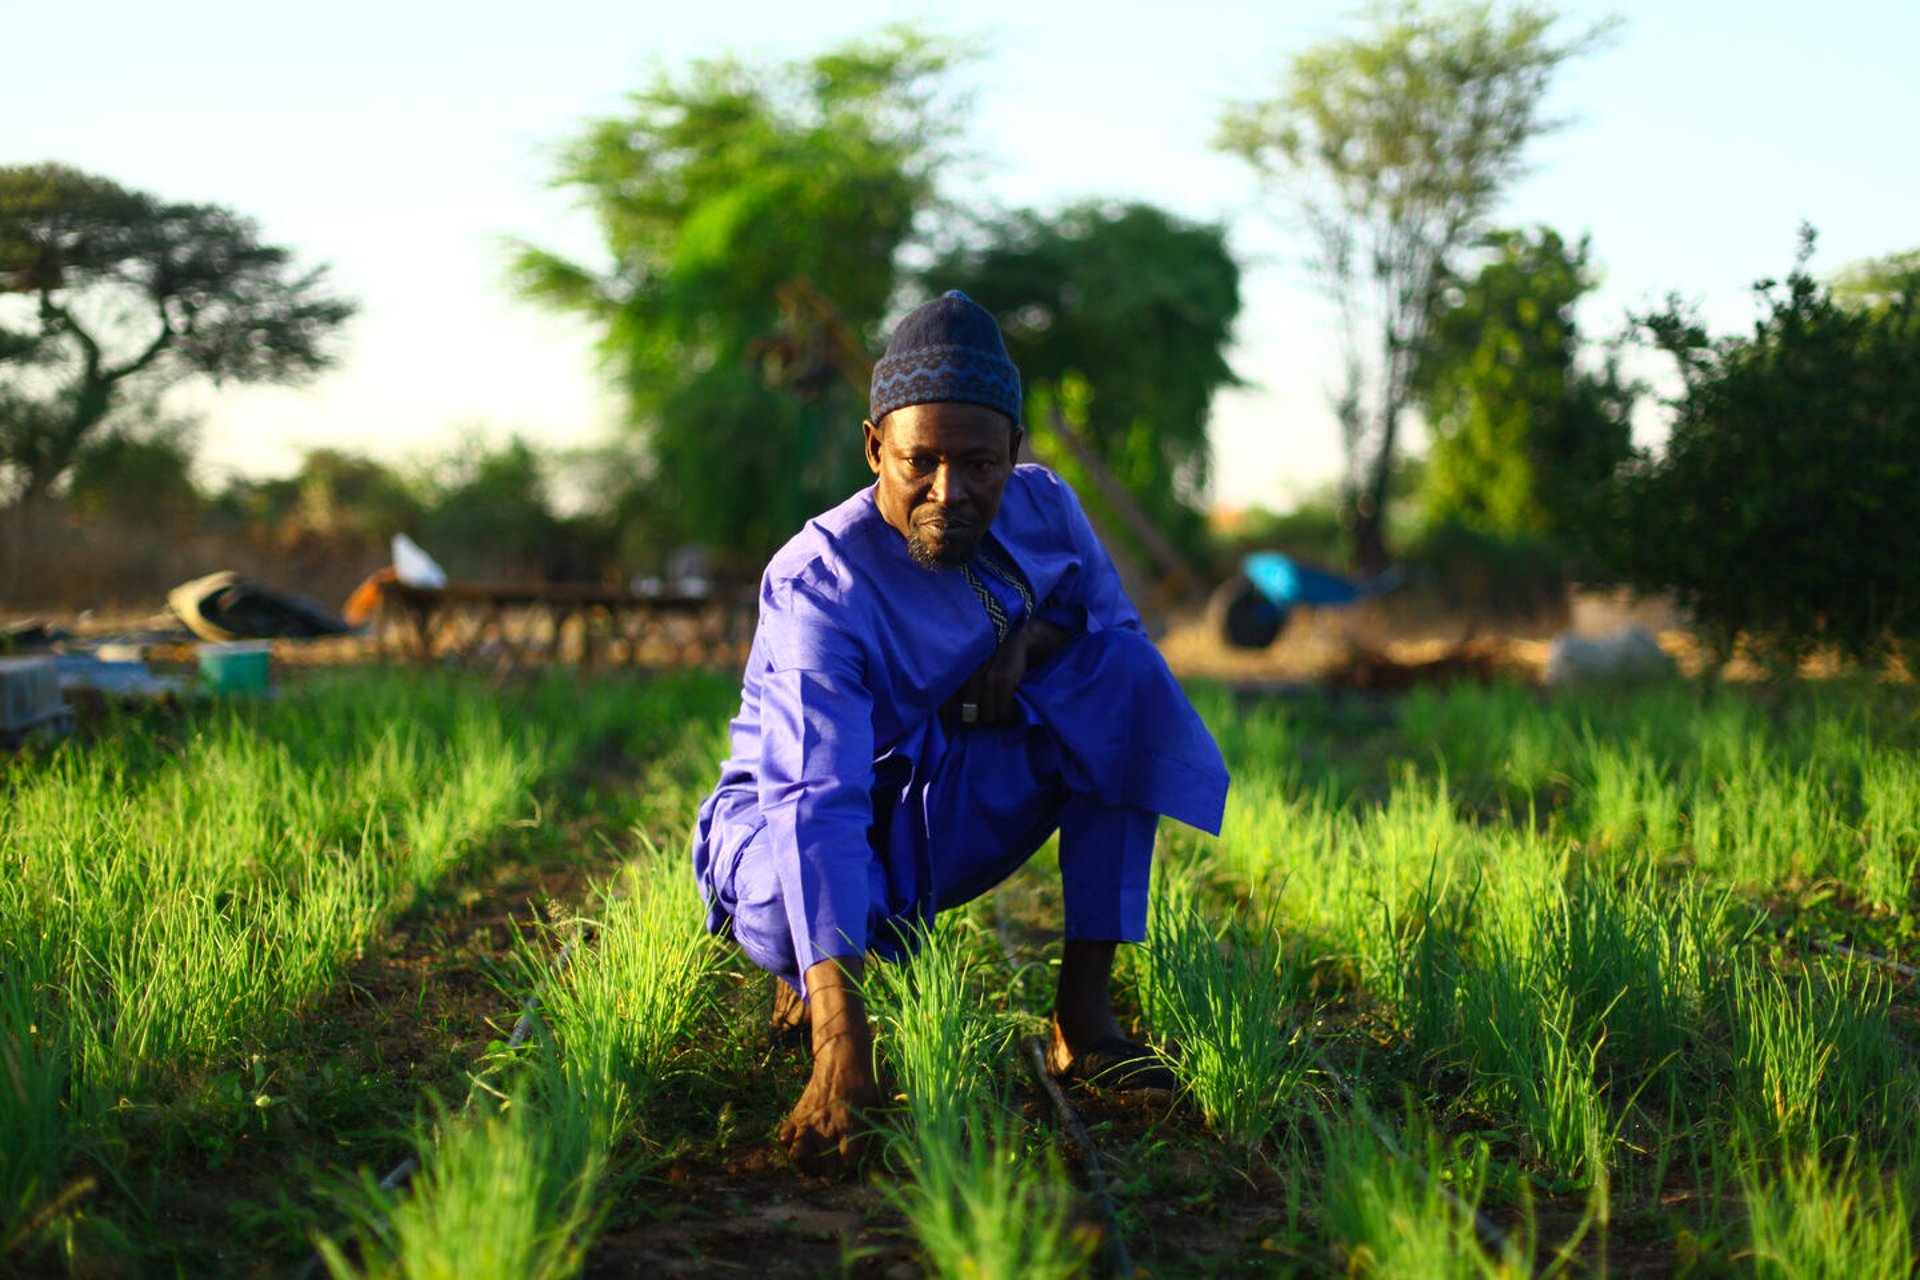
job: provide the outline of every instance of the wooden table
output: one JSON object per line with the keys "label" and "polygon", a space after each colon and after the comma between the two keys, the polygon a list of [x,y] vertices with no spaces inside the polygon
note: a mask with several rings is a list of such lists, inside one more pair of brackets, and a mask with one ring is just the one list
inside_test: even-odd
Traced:
{"label": "wooden table", "polygon": [[752,592],[720,592],[705,594],[640,594],[590,585],[525,583],[451,583],[439,589],[390,583],[383,587],[372,631],[378,651],[387,654],[391,640],[398,652],[422,661],[438,659],[503,671],[571,661],[588,670],[601,663],[639,668],[742,664],[751,639],[757,611]]}

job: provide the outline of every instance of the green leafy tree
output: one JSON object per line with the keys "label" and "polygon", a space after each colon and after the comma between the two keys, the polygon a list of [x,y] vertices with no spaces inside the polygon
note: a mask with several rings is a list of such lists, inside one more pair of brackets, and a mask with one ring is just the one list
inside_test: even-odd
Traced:
{"label": "green leafy tree", "polygon": [[555,513],[547,479],[549,461],[517,434],[498,447],[473,443],[440,459],[428,474],[419,538],[455,578],[575,580],[592,576],[592,553],[581,528],[572,528]]}
{"label": "green leafy tree", "polygon": [[370,457],[335,448],[308,449],[289,485],[289,509],[286,513],[302,536],[338,539],[384,549],[395,532],[415,532],[428,505],[416,486],[390,467]]}
{"label": "green leafy tree", "polygon": [[1543,229],[1494,232],[1481,242],[1489,256],[1470,278],[1445,279],[1415,385],[1432,439],[1422,492],[1431,522],[1453,521],[1481,534],[1574,540],[1585,526],[1596,494],[1630,454],[1631,394],[1610,363],[1597,375],[1579,368],[1574,305],[1593,286],[1586,241],[1570,249],[1556,232]]}
{"label": "green leafy tree", "polygon": [[904,29],[793,63],[759,66],[731,58],[696,62],[679,76],[662,73],[620,116],[591,124],[567,153],[557,181],[580,192],[598,222],[611,262],[598,269],[525,245],[516,254],[514,277],[526,295],[598,326],[602,357],[626,395],[630,423],[643,435],[653,459],[646,505],[663,538],[703,541],[744,568],[756,564],[815,511],[852,491],[864,475],[856,430],[864,405],[840,379],[817,379],[799,388],[767,386],[752,355],[784,323],[777,292],[796,276],[809,279],[856,332],[879,321],[896,288],[899,252],[934,199],[935,170],[948,152],[956,115],[945,95],[953,49]]}
{"label": "green leafy tree", "polygon": [[1920,524],[1911,515],[1920,486],[1920,299],[1908,294],[1877,310],[1842,306],[1804,270],[1813,235],[1806,229],[1798,262],[1783,284],[1764,280],[1757,288],[1765,311],[1750,335],[1713,340],[1677,301],[1644,322],[1652,336],[1677,359],[1685,382],[1670,437],[1661,456],[1640,460],[1615,486],[1608,549],[1613,567],[1640,589],[1672,590],[1722,659],[1742,640],[1757,655],[1786,668],[1824,644],[1851,658],[1874,662],[1903,649],[1910,662],[1920,655]]}
{"label": "green leafy tree", "polygon": [[1596,43],[1604,29],[1556,40],[1557,17],[1543,9],[1521,7],[1502,13],[1489,3],[1431,9],[1412,1],[1376,11],[1367,30],[1312,46],[1293,59],[1277,95],[1228,108],[1215,143],[1248,161],[1296,211],[1312,241],[1314,266],[1341,310],[1346,372],[1336,399],[1346,461],[1343,499],[1353,521],[1356,557],[1367,570],[1386,562],[1386,495],[1405,413],[1414,394],[1414,378],[1446,269],[1522,168],[1526,144],[1552,127],[1542,108],[1552,74],[1564,61]]}
{"label": "green leafy tree", "polygon": [[1844,305],[1883,309],[1920,292],[1920,248],[1851,263],[1835,275],[1831,288],[1834,299]]}
{"label": "green leafy tree", "polygon": [[[933,289],[960,288],[997,314],[1028,391],[1029,429],[1044,441],[1054,406],[1080,419],[1075,424],[1145,513],[1191,557],[1205,548],[1204,500],[1212,469],[1206,428],[1215,391],[1239,383],[1224,354],[1240,306],[1239,273],[1220,226],[1189,223],[1151,205],[1087,203],[1051,216],[1025,210],[988,223],[975,246],[945,256],[923,275]],[[1090,502],[1098,493],[1083,485]]]}
{"label": "green leafy tree", "polygon": [[133,387],[149,393],[197,374],[219,382],[297,382],[332,364],[328,341],[355,309],[327,291],[324,268],[298,273],[288,250],[261,242],[254,223],[220,206],[167,202],[59,164],[0,167],[0,482],[28,501],[44,495],[72,466],[86,442]]}

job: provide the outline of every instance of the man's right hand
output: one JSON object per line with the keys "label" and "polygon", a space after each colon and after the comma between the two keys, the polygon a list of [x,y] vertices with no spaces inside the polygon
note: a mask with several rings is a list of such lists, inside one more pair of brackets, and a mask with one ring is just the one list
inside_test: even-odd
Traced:
{"label": "man's right hand", "polygon": [[870,1069],[863,1072],[829,1065],[825,1059],[816,1057],[813,1075],[798,1102],[781,1126],[779,1137],[797,1168],[803,1173],[830,1178],[851,1177],[865,1156],[872,1121],[864,1113],[879,1102],[879,1093]]}
{"label": "man's right hand", "polygon": [[[949,710],[962,725],[1001,726],[1015,723],[1020,718],[1014,695],[1029,671],[1043,664],[1076,637],[1075,633],[1039,619],[1032,619],[1006,639],[949,703]],[[959,716],[959,709],[970,704],[976,709],[971,720]]]}
{"label": "man's right hand", "polygon": [[780,1128],[779,1138],[802,1173],[830,1177],[852,1176],[865,1153],[872,1122],[864,1113],[881,1101],[874,1074],[872,1037],[858,985],[863,975],[864,959],[856,957],[819,961],[805,974],[813,1035],[813,1072],[805,1091]]}

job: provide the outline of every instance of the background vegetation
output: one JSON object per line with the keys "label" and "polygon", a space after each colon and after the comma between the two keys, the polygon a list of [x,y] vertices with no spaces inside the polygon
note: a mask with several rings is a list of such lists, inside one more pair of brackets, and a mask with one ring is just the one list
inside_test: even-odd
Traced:
{"label": "background vegetation", "polygon": [[[1572,577],[1676,594],[1724,654],[1743,644],[1786,663],[1819,646],[1875,663],[1910,646],[1920,612],[1900,505],[1913,486],[1911,405],[1920,402],[1912,250],[1845,267],[1830,288],[1798,267],[1762,300],[1752,336],[1713,340],[1677,305],[1594,338],[1573,321],[1600,268],[1596,249],[1548,227],[1503,228],[1492,220],[1536,139],[1556,125],[1542,105],[1560,67],[1603,46],[1608,27],[1575,30],[1546,8],[1408,2],[1373,12],[1292,60],[1271,96],[1223,106],[1216,144],[1268,179],[1343,316],[1347,363],[1334,380],[1348,465],[1337,487],[1282,519],[1254,511],[1225,539],[1209,531],[1209,417],[1216,393],[1260,374],[1228,363],[1243,269],[1224,226],[1189,223],[1148,202],[1074,201],[1054,209],[999,210],[960,199],[969,105],[955,85],[970,48],[901,27],[788,63],[722,57],[662,70],[619,112],[581,126],[553,174],[596,218],[603,252],[571,259],[531,243],[514,247],[508,283],[533,302],[588,321],[624,407],[624,431],[603,447],[564,454],[483,431],[451,455],[398,466],[320,449],[292,477],[211,483],[194,465],[194,429],[167,412],[165,390],[185,378],[289,381],[323,371],[353,307],[233,210],[167,201],[55,163],[0,169],[0,601],[11,607],[150,601],[182,578],[227,566],[337,597],[383,560],[390,535],[409,532],[463,577],[629,582],[692,550],[723,577],[748,580],[803,520],[867,482],[855,444],[868,368],[894,318],[919,299],[957,284],[996,310],[1026,377],[1033,449],[1074,481],[1116,552],[1160,578],[1218,581],[1256,544],[1367,572],[1402,562],[1434,606],[1475,615],[1552,610]],[[1679,362],[1666,442],[1635,450],[1629,423],[1648,396],[1616,372],[1623,341],[1665,348]],[[1414,422],[1431,441],[1421,457],[1403,447]]]}

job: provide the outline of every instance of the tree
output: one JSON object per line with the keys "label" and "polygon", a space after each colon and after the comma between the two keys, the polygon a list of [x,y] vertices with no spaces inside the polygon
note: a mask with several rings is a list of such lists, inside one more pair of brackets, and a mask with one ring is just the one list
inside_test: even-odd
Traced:
{"label": "tree", "polygon": [[1346,375],[1336,399],[1346,460],[1343,500],[1354,522],[1356,557],[1368,571],[1386,563],[1385,496],[1405,412],[1444,270],[1521,169],[1526,144],[1553,126],[1541,109],[1551,75],[1563,61],[1595,44],[1603,27],[1562,41],[1554,39],[1555,15],[1525,6],[1501,15],[1487,2],[1434,11],[1410,1],[1377,12],[1369,30],[1310,47],[1294,58],[1277,96],[1228,108],[1215,145],[1246,160],[1294,206],[1311,238],[1315,266],[1341,310]]}
{"label": "tree", "polygon": [[327,341],[355,309],[326,290],[324,268],[296,274],[289,250],[261,243],[255,224],[220,206],[170,203],[58,164],[0,167],[0,474],[27,501],[43,495],[71,467],[84,444],[135,384],[151,392],[196,374],[219,381],[296,383],[333,363]]}
{"label": "tree", "polygon": [[1212,398],[1219,388],[1239,383],[1224,354],[1240,304],[1239,271],[1219,226],[1187,223],[1151,205],[1086,203],[1051,217],[1027,210],[988,222],[976,245],[941,257],[922,277],[935,290],[960,287],[999,316],[1011,353],[1027,387],[1030,431],[1045,440],[1050,407],[1072,412],[1084,405],[1084,421],[1076,423],[1103,462],[1130,491],[1148,516],[1191,556],[1201,551],[1205,540],[1204,498],[1211,472],[1207,427]]}
{"label": "tree", "polygon": [[1764,280],[1756,287],[1765,311],[1750,335],[1711,340],[1696,319],[1676,302],[1644,321],[1650,335],[1678,361],[1685,385],[1663,455],[1639,460],[1615,485],[1608,552],[1612,566],[1637,588],[1672,591],[1723,660],[1742,639],[1758,656],[1789,668],[1816,646],[1831,645],[1843,656],[1872,662],[1904,649],[1910,661],[1920,656],[1920,523],[1912,519],[1913,496],[1920,491],[1920,298],[1910,293],[1877,310],[1842,306],[1804,270],[1814,239],[1805,229],[1798,262],[1783,284]]}
{"label": "tree", "polygon": [[555,513],[547,477],[550,462],[521,437],[513,434],[498,448],[472,438],[463,447],[441,458],[429,473],[419,537],[455,577],[571,581],[595,577],[591,543],[598,541],[581,521],[570,526]]}
{"label": "tree", "polygon": [[1836,274],[1831,289],[1834,299],[1843,305],[1883,309],[1920,292],[1920,248],[1851,263]]}
{"label": "tree", "polygon": [[1427,514],[1433,522],[1453,521],[1481,534],[1559,539],[1564,545],[1583,528],[1594,497],[1630,454],[1631,390],[1622,384],[1611,362],[1598,375],[1580,369],[1573,306],[1592,286],[1585,240],[1570,251],[1557,232],[1543,229],[1494,232],[1480,242],[1489,257],[1470,278],[1445,277],[1414,385],[1432,440],[1423,488]]}
{"label": "tree", "polygon": [[325,447],[305,450],[299,469],[287,482],[286,509],[281,515],[284,530],[296,538],[385,549],[392,534],[404,532],[418,536],[421,520],[430,506],[419,485],[378,460],[342,449]]}
{"label": "tree", "polygon": [[783,322],[776,292],[798,276],[811,281],[856,331],[879,322],[897,285],[899,252],[933,199],[935,170],[946,154],[955,115],[941,95],[954,50],[904,29],[795,63],[767,66],[726,59],[696,62],[680,77],[663,74],[633,97],[629,113],[592,124],[566,155],[558,181],[581,192],[599,224],[612,263],[602,271],[521,245],[513,272],[523,293],[556,309],[585,317],[601,331],[600,352],[626,395],[628,418],[652,454],[652,513],[664,536],[702,541],[752,568],[821,506],[847,495],[864,475],[856,430],[865,406],[836,378],[776,389],[765,384],[752,354]]}
{"label": "tree", "polygon": [[201,511],[205,499],[193,475],[199,424],[194,420],[167,416],[155,397],[143,397],[124,407],[79,447],[68,475],[66,495],[70,509],[94,518],[110,516],[124,523],[156,530],[182,525]]}

